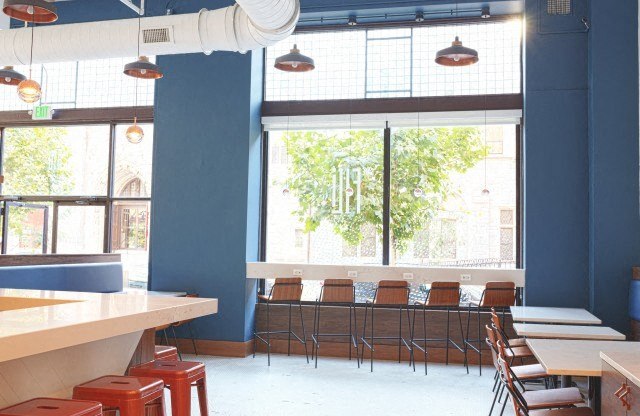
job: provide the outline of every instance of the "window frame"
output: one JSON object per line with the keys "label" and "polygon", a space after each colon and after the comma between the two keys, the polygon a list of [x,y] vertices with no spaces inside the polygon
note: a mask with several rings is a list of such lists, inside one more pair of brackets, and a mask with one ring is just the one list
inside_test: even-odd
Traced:
{"label": "window frame", "polygon": [[[154,109],[150,106],[142,107],[123,107],[57,110],[53,120],[32,120],[30,115],[24,111],[12,111],[0,112],[0,117],[3,121],[0,125],[0,175],[3,175],[4,159],[5,129],[14,128],[57,127],[64,126],[108,125],[109,147],[107,178],[107,194],[98,196],[92,195],[74,195],[70,196],[50,195],[19,195],[17,201],[22,203],[45,202],[53,202],[53,211],[50,219],[52,226],[51,254],[57,254],[57,231],[58,225],[57,206],[87,206],[96,205],[105,207],[103,253],[113,253],[112,234],[113,218],[115,203],[120,202],[145,202],[151,204],[151,195],[147,197],[123,197],[115,195],[114,185],[116,162],[116,126],[132,122],[133,118],[137,117],[140,124],[154,123]],[[15,196],[7,196],[2,194],[4,184],[0,183],[0,214],[4,216],[5,204],[9,202],[16,202]]]}

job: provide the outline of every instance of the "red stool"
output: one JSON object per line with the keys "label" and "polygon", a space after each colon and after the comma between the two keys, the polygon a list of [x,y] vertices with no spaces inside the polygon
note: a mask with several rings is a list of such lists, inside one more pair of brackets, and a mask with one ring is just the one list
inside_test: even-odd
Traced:
{"label": "red stool", "polygon": [[91,401],[71,400],[47,398],[37,398],[0,410],[0,416],[102,416],[102,404]]}
{"label": "red stool", "polygon": [[200,416],[208,416],[208,409],[206,389],[206,381],[205,366],[203,363],[182,361],[155,361],[153,362],[134,367],[129,370],[130,375],[141,377],[150,377],[162,379],[171,392],[171,400],[172,416],[191,416],[191,386],[197,387],[200,411]]}
{"label": "red stool", "polygon": [[154,356],[155,360],[172,361],[178,361],[178,351],[176,347],[171,346],[155,345],[155,352]]}
{"label": "red stool", "polygon": [[73,399],[91,400],[100,402],[104,407],[104,411],[118,409],[121,416],[139,416],[145,414],[145,405],[157,401],[160,408],[160,415],[164,416],[163,390],[164,386],[162,380],[155,378],[136,377],[124,376],[105,376],[74,387]]}

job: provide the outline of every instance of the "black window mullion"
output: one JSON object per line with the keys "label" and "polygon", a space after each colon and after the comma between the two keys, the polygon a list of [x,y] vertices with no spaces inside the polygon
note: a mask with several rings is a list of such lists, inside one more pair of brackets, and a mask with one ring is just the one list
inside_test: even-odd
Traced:
{"label": "black window mullion", "polygon": [[383,254],[382,259],[383,265],[389,265],[390,261],[390,202],[391,168],[391,131],[387,123],[386,127],[384,130],[384,143],[383,188]]}

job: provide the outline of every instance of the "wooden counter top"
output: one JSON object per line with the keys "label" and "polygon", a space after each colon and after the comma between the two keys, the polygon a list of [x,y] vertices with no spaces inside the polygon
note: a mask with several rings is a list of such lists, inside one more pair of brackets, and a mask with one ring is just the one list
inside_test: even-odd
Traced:
{"label": "wooden counter top", "polygon": [[640,348],[636,351],[615,351],[605,350],[600,352],[600,356],[603,360],[614,368],[630,381],[634,383],[636,386],[640,387]]}
{"label": "wooden counter top", "polygon": [[0,362],[3,362],[104,339],[142,331],[166,324],[217,313],[218,299],[154,296],[123,294],[106,294],[8,289],[0,289]]}

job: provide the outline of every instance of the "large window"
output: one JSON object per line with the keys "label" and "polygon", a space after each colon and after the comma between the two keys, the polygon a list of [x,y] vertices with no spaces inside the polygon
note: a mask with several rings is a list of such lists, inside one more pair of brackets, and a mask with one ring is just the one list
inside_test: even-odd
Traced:
{"label": "large window", "polygon": [[[521,93],[520,53],[522,24],[520,19],[514,18],[509,20],[490,21],[479,23],[451,25],[430,25],[405,28],[362,29],[357,28],[335,31],[296,33],[285,41],[267,49],[265,96],[266,101],[356,99],[366,98],[443,96]],[[478,64],[454,69],[437,65],[434,60],[437,51],[449,45],[457,34],[466,46],[478,49],[480,60]],[[275,58],[288,52],[293,44],[297,44],[302,52],[314,58],[317,68],[313,71],[294,76],[272,68]]]}
{"label": "large window", "polygon": [[4,149],[2,163],[4,178],[1,197],[4,205],[3,254],[32,254],[45,253],[82,254],[112,252],[121,254],[126,284],[133,287],[146,287],[148,275],[148,252],[153,133],[153,124],[141,124],[145,132],[144,140],[138,144],[130,144],[124,135],[128,125],[108,124],[61,126],[13,127],[1,129]]}
{"label": "large window", "polygon": [[[136,105],[135,94],[137,90],[137,105],[148,106],[153,105],[154,97],[154,84],[147,82],[138,82],[133,78],[122,75],[122,71],[125,64],[135,60],[135,56],[119,58],[43,64],[33,66],[32,77],[42,85],[43,95],[40,104],[47,104],[56,109],[73,108],[87,108],[128,107]],[[15,88],[2,87],[0,91],[0,111],[27,110],[32,107],[18,98]],[[29,66],[16,66],[16,70],[25,75],[29,73]]]}
{"label": "large window", "polygon": [[[518,243],[516,236],[517,186],[518,179],[517,124],[493,124],[486,126],[468,125],[388,128],[383,130],[353,130],[271,131],[269,135],[266,243],[266,261],[323,264],[376,264],[468,268],[515,268]],[[305,282],[304,300],[314,300],[320,289],[319,282]],[[372,295],[373,284],[358,284],[357,293],[359,301]],[[389,182],[385,183],[385,140],[388,140]],[[412,292],[416,299],[424,295],[425,287],[414,287]],[[389,206],[386,210],[383,202],[384,189],[388,186]],[[390,226],[385,230],[385,216]]]}

